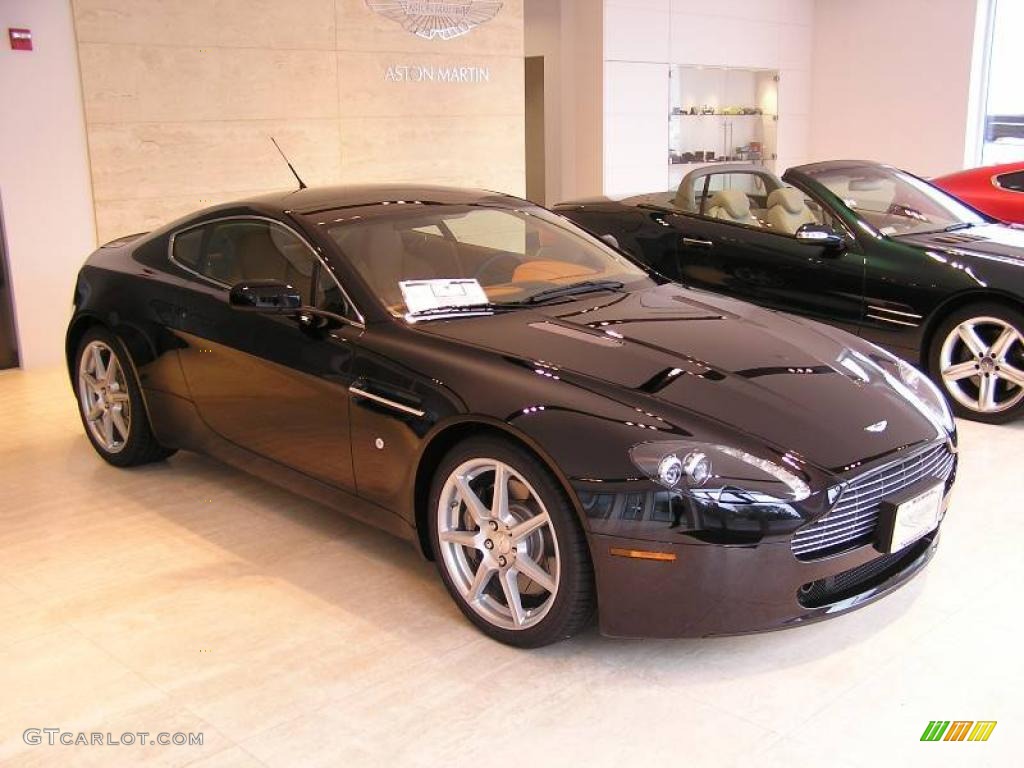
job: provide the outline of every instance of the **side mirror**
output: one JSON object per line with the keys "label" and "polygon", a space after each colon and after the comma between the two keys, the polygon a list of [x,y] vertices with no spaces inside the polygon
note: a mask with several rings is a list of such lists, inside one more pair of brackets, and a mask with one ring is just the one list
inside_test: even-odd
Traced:
{"label": "side mirror", "polygon": [[303,303],[299,290],[286,283],[274,280],[248,280],[235,285],[230,289],[229,303],[232,308],[245,311],[273,314],[290,314],[302,309]]}
{"label": "side mirror", "polygon": [[844,248],[846,243],[844,236],[827,226],[816,224],[804,224],[796,231],[795,236],[800,243],[825,247],[828,250],[840,250]]}
{"label": "side mirror", "polygon": [[602,235],[601,235],[599,239],[611,246],[617,250],[621,250],[618,240],[611,233]]}

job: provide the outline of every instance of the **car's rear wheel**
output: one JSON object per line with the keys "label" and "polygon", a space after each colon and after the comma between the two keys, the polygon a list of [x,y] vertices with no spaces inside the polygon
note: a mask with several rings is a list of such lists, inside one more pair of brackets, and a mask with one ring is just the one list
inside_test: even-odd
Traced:
{"label": "car's rear wheel", "polygon": [[958,310],[945,319],[934,336],[930,352],[929,370],[946,393],[956,413],[965,418],[990,423],[1005,423],[1019,416],[1024,410],[1024,315],[1008,307],[995,303],[979,303]]}
{"label": "car's rear wheel", "polygon": [[76,357],[76,391],[81,418],[88,438],[101,457],[115,466],[127,467],[158,461],[168,457],[175,452],[159,445],[150,428],[141,394],[120,342],[106,329],[97,327],[88,331],[81,340]]}
{"label": "car's rear wheel", "polygon": [[444,583],[463,613],[482,631],[498,641],[521,647],[538,647],[572,636],[589,622],[594,612],[593,572],[586,541],[572,506],[550,472],[528,452],[509,442],[492,438],[473,438],[455,447],[441,463],[431,492],[431,537],[435,559]]}

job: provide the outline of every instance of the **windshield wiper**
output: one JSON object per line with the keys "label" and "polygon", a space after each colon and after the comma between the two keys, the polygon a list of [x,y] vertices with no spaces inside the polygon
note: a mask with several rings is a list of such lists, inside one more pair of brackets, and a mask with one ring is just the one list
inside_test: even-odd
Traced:
{"label": "windshield wiper", "polygon": [[563,286],[548,288],[521,300],[499,303],[490,302],[460,305],[448,305],[424,309],[414,313],[410,312],[405,316],[411,320],[415,320],[464,314],[480,314],[502,312],[521,309],[555,299],[595,292],[620,290],[624,285],[621,281],[607,280],[587,280]]}
{"label": "windshield wiper", "polygon": [[910,231],[897,234],[892,237],[915,236],[951,232],[976,226],[969,222],[957,222],[941,229],[918,231]]}
{"label": "windshield wiper", "polygon": [[416,319],[463,314],[478,314],[498,312],[516,308],[517,304],[498,304],[489,302],[482,303],[459,305],[450,305],[427,308],[414,313],[408,313],[407,318]]}
{"label": "windshield wiper", "polygon": [[554,299],[602,291],[613,291],[622,289],[624,284],[620,281],[608,280],[587,280],[563,286],[554,287],[542,290],[516,303],[520,305],[529,305],[542,303]]}

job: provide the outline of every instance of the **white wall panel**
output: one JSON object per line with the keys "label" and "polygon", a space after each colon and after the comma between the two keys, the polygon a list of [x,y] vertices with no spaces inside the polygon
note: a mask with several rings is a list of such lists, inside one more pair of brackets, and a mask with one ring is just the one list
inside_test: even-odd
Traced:
{"label": "white wall panel", "polygon": [[668,119],[664,103],[668,96],[668,64],[657,63],[607,62],[605,66],[605,92],[604,112],[618,114],[656,114],[663,120]]}
{"label": "white wall panel", "polygon": [[817,159],[853,156],[893,163],[919,174],[934,175],[956,171],[963,166],[968,129],[974,32],[978,0],[861,0],[855,4],[844,0],[818,0],[814,27],[821,32],[815,38],[812,81],[811,154]]}
{"label": "white wall panel", "polygon": [[670,11],[672,0],[606,0],[606,6],[619,6],[632,9],[640,9],[662,11],[666,13]]}
{"label": "white wall panel", "polygon": [[782,23],[797,24],[807,26],[814,26],[815,0],[778,0],[778,18]]}
{"label": "white wall panel", "polygon": [[605,8],[605,59],[610,60],[662,62],[667,61],[669,56],[669,13],[663,10],[614,4],[607,4]]}
{"label": "white wall panel", "polygon": [[672,0],[671,7],[674,14],[686,16],[697,15],[717,16],[736,21],[746,22],[751,21],[775,21],[779,14],[779,0],[727,0],[723,2],[710,2],[706,0]]}
{"label": "white wall panel", "polygon": [[0,184],[21,365],[28,368],[59,364],[63,358],[63,343],[77,271],[96,243],[88,160],[72,13],[67,2],[31,0],[1,0],[0,5],[0,30],[18,26],[32,29],[34,51],[11,51],[5,39],[0,45],[0,93],[4,102],[0,112]]}
{"label": "white wall panel", "polygon": [[778,35],[779,39],[778,48],[778,68],[783,69],[793,69],[810,70],[814,44],[813,29],[803,24],[778,24]]}
{"label": "white wall panel", "polygon": [[789,69],[782,69],[780,73],[780,80],[778,92],[778,106],[779,112],[788,118],[798,115],[806,115],[810,113],[811,75],[807,70]]}
{"label": "white wall panel", "polygon": [[668,130],[668,65],[664,63],[645,63],[610,61],[604,66],[604,154],[605,192],[612,194],[624,194],[662,189],[667,183]]}
{"label": "white wall panel", "polygon": [[777,132],[777,168],[780,173],[786,168],[810,162],[813,158],[809,155],[810,137],[810,117],[806,115],[791,115],[786,118],[785,129]]}

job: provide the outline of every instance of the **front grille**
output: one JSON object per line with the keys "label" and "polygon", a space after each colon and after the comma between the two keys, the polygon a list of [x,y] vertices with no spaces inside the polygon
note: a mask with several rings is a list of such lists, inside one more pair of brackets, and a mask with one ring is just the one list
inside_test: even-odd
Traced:
{"label": "front grille", "polygon": [[923,479],[949,480],[956,459],[946,442],[933,445],[856,477],[847,483],[835,505],[828,513],[811,524],[797,531],[791,542],[792,551],[800,560],[810,560],[849,550],[871,542],[874,537],[882,501]]}
{"label": "front grille", "polygon": [[813,609],[841,601],[865,592],[879,585],[905,569],[916,561],[933,542],[936,535],[934,531],[906,549],[899,552],[882,555],[855,568],[802,585],[798,593],[798,600],[803,607]]}

